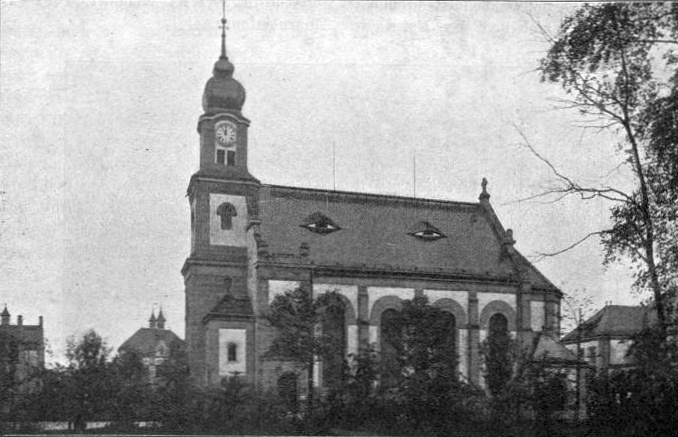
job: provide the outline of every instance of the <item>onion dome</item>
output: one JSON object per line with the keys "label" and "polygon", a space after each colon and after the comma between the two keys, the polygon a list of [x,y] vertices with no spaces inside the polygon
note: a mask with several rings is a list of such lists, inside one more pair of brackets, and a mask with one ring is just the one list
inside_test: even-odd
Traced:
{"label": "onion dome", "polygon": [[225,40],[225,26],[226,20],[222,18],[222,43],[221,56],[215,64],[213,71],[213,77],[208,80],[203,96],[203,110],[207,113],[214,113],[223,110],[233,110],[240,111],[245,101],[246,94],[244,88],[238,81],[233,78],[234,66],[229,60],[226,55]]}

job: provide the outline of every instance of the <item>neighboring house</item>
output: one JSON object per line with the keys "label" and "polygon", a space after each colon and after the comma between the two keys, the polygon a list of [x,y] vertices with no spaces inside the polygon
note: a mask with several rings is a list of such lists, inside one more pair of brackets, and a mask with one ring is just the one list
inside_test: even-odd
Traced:
{"label": "neighboring house", "polygon": [[28,394],[37,386],[33,376],[44,368],[45,356],[45,348],[43,324],[43,319],[40,315],[38,325],[27,325],[23,323],[23,317],[18,315],[15,326],[11,324],[11,316],[6,306],[0,315],[0,409],[4,412],[22,396]]}
{"label": "neighboring house", "polygon": [[532,364],[542,367],[545,372],[553,372],[563,376],[563,403],[559,409],[561,415],[571,414],[578,418],[582,418],[586,416],[587,377],[594,368],[584,360],[577,359],[577,355],[552,336],[539,334],[534,339],[533,348],[529,356]]}
{"label": "neighboring house", "polygon": [[149,382],[156,383],[162,375],[162,366],[170,357],[172,350],[182,351],[185,347],[184,341],[170,330],[165,328],[166,319],[163,314],[162,309],[156,318],[154,310],[149,320],[149,328],[141,328],[122,344],[118,349],[120,353],[129,352],[133,352],[139,355],[148,371]]}
{"label": "neighboring house", "polygon": [[[226,55],[222,33],[222,53],[205,88],[198,126],[200,155],[199,170],[191,177],[188,189],[191,217],[191,251],[183,267],[186,297],[186,338],[191,377],[202,386],[219,384],[222,378],[238,372],[250,381],[266,387],[287,387],[287,391],[307,390],[294,365],[267,358],[266,353],[275,334],[261,316],[276,295],[301,286],[317,295],[335,289],[343,300],[343,316],[332,318],[331,325],[321,327],[337,333],[336,358],[340,360],[374,344],[384,363],[394,362],[386,357],[393,349],[382,332],[388,329],[403,301],[424,294],[432,304],[445,310],[449,318],[449,336],[456,346],[459,377],[473,383],[484,384],[479,347],[490,336],[508,332],[522,345],[531,346],[535,334],[542,333],[558,338],[561,291],[516,250],[512,231],[503,226],[490,203],[487,181],[483,179],[478,201],[452,201],[263,184],[248,171],[248,130],[250,122],[241,112],[245,99],[245,88],[233,77],[234,67]],[[340,367],[319,361],[314,382],[319,388],[336,379]],[[270,153],[284,153],[280,145]]]}
{"label": "neighboring house", "polygon": [[561,341],[565,346],[575,354],[579,352],[584,359],[598,371],[608,371],[614,369],[629,367],[633,365],[631,360],[627,355],[632,336],[638,333],[654,319],[646,307],[636,306],[607,305],[585,321],[571,332],[564,336]]}

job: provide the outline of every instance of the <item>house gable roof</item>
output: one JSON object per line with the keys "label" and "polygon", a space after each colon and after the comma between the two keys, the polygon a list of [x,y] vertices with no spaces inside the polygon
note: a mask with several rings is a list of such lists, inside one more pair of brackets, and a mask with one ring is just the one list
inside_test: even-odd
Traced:
{"label": "house gable roof", "polygon": [[647,307],[637,306],[607,305],[593,315],[572,331],[563,337],[562,342],[567,343],[575,343],[601,337],[629,337],[641,331],[653,319]]}
{"label": "house gable roof", "polygon": [[226,294],[205,317],[202,321],[206,323],[211,320],[248,320],[253,318],[254,316],[251,300],[246,297],[235,297],[230,294]]}
{"label": "house gable roof", "polygon": [[576,364],[578,361],[577,356],[571,351],[564,346],[556,339],[543,333],[539,333],[535,340],[534,347],[532,352],[531,359],[535,361],[544,361],[565,364]]}
{"label": "house gable roof", "polygon": [[118,348],[119,351],[128,351],[132,350],[145,357],[151,356],[155,355],[157,346],[162,342],[170,349],[173,344],[183,348],[185,342],[169,329],[146,328],[140,328]]}

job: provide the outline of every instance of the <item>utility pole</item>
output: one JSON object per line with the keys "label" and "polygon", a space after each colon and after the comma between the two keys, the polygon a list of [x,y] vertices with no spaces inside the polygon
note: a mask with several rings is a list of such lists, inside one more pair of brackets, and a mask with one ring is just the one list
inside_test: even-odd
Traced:
{"label": "utility pole", "polygon": [[581,393],[581,362],[582,358],[581,347],[581,325],[583,317],[581,308],[579,308],[578,315],[576,319],[577,327],[577,351],[576,374],[576,398],[574,419],[578,424],[579,420],[581,403],[580,399]]}

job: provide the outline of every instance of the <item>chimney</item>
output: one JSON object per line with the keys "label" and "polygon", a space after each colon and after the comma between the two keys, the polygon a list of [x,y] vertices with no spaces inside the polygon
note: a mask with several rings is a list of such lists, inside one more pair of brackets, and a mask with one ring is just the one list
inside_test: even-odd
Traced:
{"label": "chimney", "polygon": [[39,316],[39,326],[43,326],[43,316]]}
{"label": "chimney", "polygon": [[22,326],[23,324],[23,317],[22,315],[18,315],[17,320],[17,324],[18,326]]}

